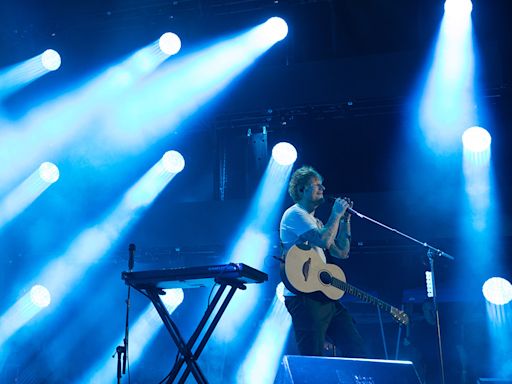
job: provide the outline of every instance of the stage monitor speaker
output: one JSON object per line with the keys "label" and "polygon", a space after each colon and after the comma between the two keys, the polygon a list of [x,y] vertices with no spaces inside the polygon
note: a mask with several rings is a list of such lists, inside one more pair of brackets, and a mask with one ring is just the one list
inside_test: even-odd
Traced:
{"label": "stage monitor speaker", "polygon": [[283,359],[277,375],[273,384],[315,384],[319,383],[340,384],[420,384],[420,381],[412,362],[405,361],[344,358],[299,356],[285,355]]}

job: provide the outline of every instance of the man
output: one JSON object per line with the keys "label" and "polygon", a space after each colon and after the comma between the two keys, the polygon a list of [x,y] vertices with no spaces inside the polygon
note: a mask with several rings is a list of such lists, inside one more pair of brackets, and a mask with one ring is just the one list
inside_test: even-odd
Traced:
{"label": "man", "polygon": [[[331,256],[340,259],[346,259],[349,255],[351,234],[350,229],[350,215],[348,210],[352,205],[351,200],[336,198],[328,220],[325,226],[315,215],[315,209],[324,202],[324,189],[321,175],[311,167],[303,166],[294,172],[291,178],[288,190],[295,204],[284,212],[280,225],[280,236],[285,256],[292,246],[298,244],[306,244],[312,247],[325,263],[326,259],[324,249],[328,250]],[[363,341],[355,326],[352,318],[348,312],[339,302],[320,297],[316,294],[293,293],[285,289],[285,304],[291,316],[297,344],[301,355],[322,356],[326,335],[335,346],[337,354],[347,357],[365,357]]]}

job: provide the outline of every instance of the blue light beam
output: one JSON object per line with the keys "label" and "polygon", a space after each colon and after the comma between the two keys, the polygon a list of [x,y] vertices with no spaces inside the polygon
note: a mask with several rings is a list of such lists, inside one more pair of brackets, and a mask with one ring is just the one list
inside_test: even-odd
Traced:
{"label": "blue light beam", "polygon": [[13,335],[39,313],[51,303],[51,296],[49,290],[43,286],[39,285],[35,285],[26,293],[0,317],[0,347]]}
{"label": "blue light beam", "polygon": [[[0,163],[7,163],[12,166],[0,169],[0,190],[36,164],[51,154],[55,156],[62,150],[66,150],[71,142],[84,139],[86,133],[90,141],[97,130],[101,130],[97,120],[110,101],[118,99],[120,94],[127,91],[138,81],[153,71],[170,56],[160,50],[158,39],[133,54],[119,63],[106,69],[75,90],[61,96],[55,100],[45,103],[33,110],[19,122],[12,123],[10,129],[4,129],[0,131]],[[104,148],[103,142],[99,147]]]}
{"label": "blue light beam", "polygon": [[291,318],[283,303],[278,297],[274,297],[273,301],[259,330],[254,342],[246,356],[244,361],[238,371],[237,376],[237,382],[247,384],[273,384],[289,334],[291,327]]}
{"label": "blue light beam", "polygon": [[84,275],[86,271],[118,241],[122,238],[123,234],[140,218],[147,208],[151,204],[170,181],[175,177],[176,173],[169,172],[164,163],[169,154],[167,152],[151,169],[128,190],[118,204],[102,222],[85,230],[77,237],[63,254],[49,263],[36,279],[44,284],[52,293],[53,302],[58,304],[62,299]]}
{"label": "blue light beam", "polygon": [[476,121],[474,87],[474,71],[475,62],[472,37],[471,11],[467,6],[458,11],[455,3],[467,3],[467,0],[446,1],[445,12],[441,25],[432,64],[425,86],[419,110],[419,122],[428,146],[436,152],[453,151],[456,147],[457,141],[465,127],[470,126]]}
{"label": "blue light beam", "polygon": [[[130,327],[129,336],[129,353],[127,357],[129,364],[129,369],[133,369],[146,349],[154,339],[162,327],[163,323],[158,313],[151,303],[139,316],[134,324]],[[123,335],[118,335],[118,342],[112,345],[98,361],[78,382],[93,384],[115,383],[117,370],[116,366],[117,362],[112,357],[112,351],[115,351],[117,345],[122,345]],[[179,306],[183,302],[184,294],[182,289],[166,289],[162,299],[169,313],[172,314]]]}
{"label": "blue light beam", "polygon": [[510,358],[512,354],[512,305],[510,300],[512,295],[511,283],[502,278],[493,277],[485,282],[483,288],[483,292],[486,299],[487,321],[490,345],[489,360],[489,371],[494,373],[496,377],[500,377],[508,379],[512,377],[512,362]]}
{"label": "blue light beam", "polygon": [[14,93],[21,88],[36,80],[46,74],[59,68],[61,62],[59,54],[53,50],[46,50],[45,52],[25,61],[0,70],[0,100]]}
{"label": "blue light beam", "polygon": [[268,38],[270,29],[274,29],[273,22],[266,22],[242,34],[193,53],[160,68],[155,74],[139,84],[133,91],[112,103],[104,115],[103,122],[107,127],[102,132],[107,136],[101,139],[117,144],[119,150],[134,150],[145,147],[172,131],[179,124],[194,113],[204,104],[216,95],[253,63],[261,55],[276,43],[282,34]]}
{"label": "blue light beam", "polygon": [[59,170],[55,164],[49,162],[45,162],[17,187],[6,196],[0,203],[0,228],[22,212],[40,196],[51,185],[57,181],[59,177]]}
{"label": "blue light beam", "polygon": [[487,131],[479,127],[472,127],[465,131],[462,137],[463,145],[463,171],[465,182],[465,190],[469,203],[469,207],[472,220],[473,228],[479,232],[485,231],[491,214],[491,161],[490,163],[491,155],[491,138]]}
{"label": "blue light beam", "polygon": [[[237,239],[229,253],[229,262],[240,262],[245,263],[257,269],[261,269],[270,251],[271,239],[272,234],[277,225],[277,217],[284,199],[286,188],[291,172],[293,164],[281,165],[271,158],[266,171],[251,204],[249,211],[243,222],[241,233],[235,237]],[[255,303],[258,299],[260,291],[260,286],[254,286],[247,289],[243,297],[234,296],[232,306],[227,308],[223,321],[219,323],[214,338],[215,340],[226,341],[232,340],[237,334],[236,330],[241,328],[244,321],[250,318],[250,314],[255,308]]]}

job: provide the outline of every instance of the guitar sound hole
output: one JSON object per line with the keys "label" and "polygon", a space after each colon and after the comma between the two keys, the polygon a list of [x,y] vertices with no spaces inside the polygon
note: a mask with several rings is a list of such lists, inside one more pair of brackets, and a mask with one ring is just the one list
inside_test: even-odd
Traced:
{"label": "guitar sound hole", "polygon": [[327,272],[326,271],[322,271],[319,276],[322,283],[325,284],[331,284],[332,280],[332,279],[331,275]]}

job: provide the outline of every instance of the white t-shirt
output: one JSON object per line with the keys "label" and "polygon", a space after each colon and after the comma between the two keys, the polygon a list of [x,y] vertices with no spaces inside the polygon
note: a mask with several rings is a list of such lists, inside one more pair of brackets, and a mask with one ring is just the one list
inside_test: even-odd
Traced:
{"label": "white t-shirt", "polygon": [[[308,212],[297,204],[295,204],[287,209],[283,215],[280,224],[280,237],[283,247],[283,254],[285,255],[292,246],[298,244],[307,244],[307,241],[301,238],[302,235],[313,229],[320,229],[323,227],[323,223],[311,213]],[[322,248],[312,245],[312,247],[320,256],[325,263],[326,261],[326,257]],[[289,290],[285,288],[284,295],[289,296],[294,295]]]}
{"label": "white t-shirt", "polygon": [[[283,214],[280,225],[280,238],[283,245],[283,250],[285,254],[293,245],[307,243],[301,236],[312,229],[319,229],[323,228],[323,223],[311,213],[308,212],[297,204],[295,204],[287,209]],[[326,262],[326,258],[323,249],[317,246],[312,246],[320,255],[323,261]]]}

